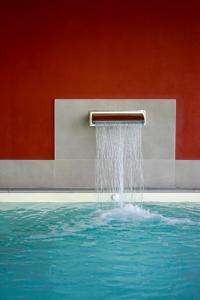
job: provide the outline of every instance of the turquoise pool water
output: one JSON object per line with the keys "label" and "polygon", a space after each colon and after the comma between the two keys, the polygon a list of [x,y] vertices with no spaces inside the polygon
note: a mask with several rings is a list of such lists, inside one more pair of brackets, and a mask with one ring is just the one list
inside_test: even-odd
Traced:
{"label": "turquoise pool water", "polygon": [[126,205],[123,209],[115,208],[111,205],[87,204],[77,205],[33,204],[17,206],[13,204],[1,205],[0,214],[0,299],[61,300],[94,300],[115,300],[119,299],[142,300],[174,299],[181,300],[200,299],[200,204],[144,204],[142,208],[138,206]]}

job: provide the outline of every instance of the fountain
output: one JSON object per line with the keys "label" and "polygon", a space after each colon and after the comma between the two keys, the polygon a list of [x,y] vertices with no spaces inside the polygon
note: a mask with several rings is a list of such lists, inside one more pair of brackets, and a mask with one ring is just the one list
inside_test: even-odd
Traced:
{"label": "fountain", "polygon": [[136,201],[142,201],[142,193],[144,188],[143,169],[142,142],[141,134],[143,125],[144,125],[146,120],[145,111],[131,111],[126,112],[90,112],[90,126],[96,126],[96,189],[99,195],[100,201],[105,193],[111,193],[112,200],[122,208],[125,202]]}

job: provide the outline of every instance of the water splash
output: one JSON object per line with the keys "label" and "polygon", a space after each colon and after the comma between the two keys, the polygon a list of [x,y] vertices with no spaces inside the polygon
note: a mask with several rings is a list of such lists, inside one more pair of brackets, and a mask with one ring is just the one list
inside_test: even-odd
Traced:
{"label": "water splash", "polygon": [[116,221],[122,223],[138,224],[139,223],[157,224],[174,225],[180,224],[185,225],[196,225],[200,223],[198,222],[193,221],[188,218],[182,218],[166,217],[161,214],[156,212],[152,212],[148,209],[143,208],[139,205],[133,205],[129,203],[124,205],[123,208],[119,207],[106,210],[99,211],[98,214],[95,219],[95,224],[98,225],[108,225],[108,224]]}
{"label": "water splash", "polygon": [[[134,200],[139,201],[142,199],[142,193],[144,188],[143,169],[142,141],[141,134],[142,124],[113,124],[105,123],[96,125],[96,150],[97,154],[96,165],[96,189],[99,195],[101,201],[102,193],[109,192],[113,194],[113,200],[122,208],[125,202]],[[124,196],[126,191],[126,197]]]}

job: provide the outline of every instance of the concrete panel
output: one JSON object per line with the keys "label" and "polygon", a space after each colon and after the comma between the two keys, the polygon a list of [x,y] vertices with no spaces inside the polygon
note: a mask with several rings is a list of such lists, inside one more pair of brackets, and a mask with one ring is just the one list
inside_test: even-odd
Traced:
{"label": "concrete panel", "polygon": [[11,160],[0,160],[0,188],[11,188],[13,184],[14,176],[15,165],[14,164],[15,161]]}
{"label": "concrete panel", "polygon": [[144,160],[144,169],[143,167],[144,173],[144,179],[145,187],[148,188],[175,188],[175,161],[173,160]]}
{"label": "concrete panel", "polygon": [[[10,189],[15,188],[32,188],[34,189],[47,188],[86,189],[94,189],[95,175],[95,160],[91,159],[68,159],[70,160],[40,161],[0,160],[0,188]],[[183,161],[163,160],[144,160],[144,170],[145,188],[165,188],[200,189],[200,161]]]}
{"label": "concrete panel", "polygon": [[95,128],[89,127],[88,120],[88,111],[93,110],[133,110],[142,109],[146,110],[147,120],[147,124],[143,130],[143,139],[144,159],[175,159],[175,138],[176,100],[170,100],[105,100],[56,100],[55,102],[55,159],[94,159],[96,150],[95,147]]}
{"label": "concrete panel", "polygon": [[6,161],[0,160],[0,188],[49,188],[54,186],[54,161],[42,160],[4,160]]}
{"label": "concrete panel", "polygon": [[[80,160],[72,160],[55,160],[56,170],[56,182],[55,186],[59,188],[70,188],[79,189],[83,188],[90,189],[95,189],[95,160],[90,159]],[[146,188],[175,188],[175,161],[171,160],[144,160],[144,179]]]}
{"label": "concrete panel", "polygon": [[199,189],[200,187],[200,160],[177,160],[176,163],[176,187],[179,188],[192,188]]}
{"label": "concrete panel", "polygon": [[95,160],[89,159],[76,159],[78,160],[73,159],[70,159],[66,160],[56,160],[55,163],[55,171],[56,177],[55,186],[58,188],[65,188],[90,189],[94,189],[95,185]]}
{"label": "concrete panel", "polygon": [[[0,188],[43,188],[90,189],[95,189],[95,160],[91,159],[69,159],[67,160],[45,161],[0,161]],[[165,160],[144,160],[144,170],[145,188],[167,188],[174,187],[173,161]]]}

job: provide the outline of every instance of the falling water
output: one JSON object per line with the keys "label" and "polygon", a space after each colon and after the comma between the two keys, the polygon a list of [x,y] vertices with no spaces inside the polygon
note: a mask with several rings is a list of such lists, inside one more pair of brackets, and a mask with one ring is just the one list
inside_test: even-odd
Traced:
{"label": "falling water", "polygon": [[96,125],[96,149],[97,154],[96,165],[96,188],[100,198],[102,197],[103,193],[108,192],[112,193],[114,200],[119,203],[120,206],[123,206],[124,202],[135,200],[136,202],[142,200],[142,194],[144,186],[143,171],[142,141],[141,136],[142,124],[117,124],[119,123],[111,124],[107,123],[101,124],[100,123]]}

